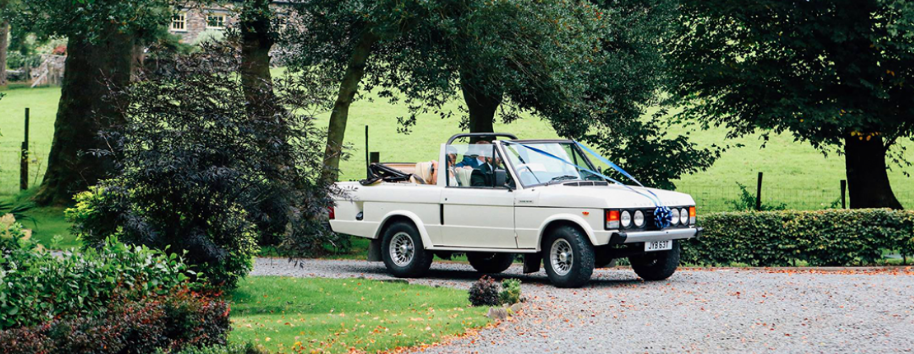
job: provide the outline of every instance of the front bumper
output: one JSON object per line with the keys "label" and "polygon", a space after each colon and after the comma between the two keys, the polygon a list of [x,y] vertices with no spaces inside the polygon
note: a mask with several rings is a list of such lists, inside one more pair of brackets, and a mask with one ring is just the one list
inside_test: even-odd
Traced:
{"label": "front bumper", "polygon": [[653,231],[636,231],[632,232],[616,231],[611,234],[609,244],[625,244],[682,239],[698,238],[703,230],[701,227],[690,228],[672,229]]}

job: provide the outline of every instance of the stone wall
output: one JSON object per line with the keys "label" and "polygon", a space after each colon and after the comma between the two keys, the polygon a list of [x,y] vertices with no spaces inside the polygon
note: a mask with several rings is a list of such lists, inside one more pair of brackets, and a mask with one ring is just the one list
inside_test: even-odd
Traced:
{"label": "stone wall", "polygon": [[[180,11],[184,14],[184,30],[176,29],[173,23],[168,32],[181,36],[183,43],[194,43],[197,37],[203,32],[208,30],[221,31],[230,26],[234,25],[237,20],[236,12],[229,8],[215,7],[217,8],[185,8]],[[218,28],[208,28],[207,20],[209,16],[224,16],[224,25],[222,29]]]}

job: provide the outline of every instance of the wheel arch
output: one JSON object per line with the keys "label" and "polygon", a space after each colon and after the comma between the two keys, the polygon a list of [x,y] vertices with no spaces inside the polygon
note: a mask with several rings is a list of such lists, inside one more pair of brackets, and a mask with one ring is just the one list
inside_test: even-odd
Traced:
{"label": "wheel arch", "polygon": [[414,213],[407,211],[400,210],[396,211],[391,211],[384,216],[375,233],[374,238],[379,240],[382,238],[383,234],[388,227],[394,223],[399,222],[409,222],[416,228],[420,235],[424,248],[427,249],[432,246],[431,240],[424,225],[419,217]]}
{"label": "wheel arch", "polygon": [[566,214],[559,214],[546,219],[541,226],[537,242],[537,250],[542,252],[545,248],[543,243],[549,232],[558,227],[565,226],[570,226],[575,228],[584,233],[587,237],[592,246],[595,246],[597,241],[592,228],[586,221],[576,215]]}

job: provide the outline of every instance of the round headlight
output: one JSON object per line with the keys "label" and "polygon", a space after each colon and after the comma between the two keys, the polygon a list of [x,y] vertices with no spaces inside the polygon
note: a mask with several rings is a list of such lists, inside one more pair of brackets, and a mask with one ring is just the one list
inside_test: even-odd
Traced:
{"label": "round headlight", "polygon": [[679,223],[680,219],[680,210],[672,207],[671,212],[671,222],[670,220],[671,225],[676,225]]}
{"label": "round headlight", "polygon": [[620,220],[622,227],[629,227],[631,224],[632,218],[631,220],[631,215],[629,211],[623,211],[620,216]]}
{"label": "round headlight", "polygon": [[634,223],[636,227],[640,227],[644,226],[645,221],[643,212],[639,210],[634,213]]}
{"label": "round headlight", "polygon": [[689,222],[689,213],[688,208],[682,208],[680,212],[680,218],[681,222],[683,225],[687,225]]}

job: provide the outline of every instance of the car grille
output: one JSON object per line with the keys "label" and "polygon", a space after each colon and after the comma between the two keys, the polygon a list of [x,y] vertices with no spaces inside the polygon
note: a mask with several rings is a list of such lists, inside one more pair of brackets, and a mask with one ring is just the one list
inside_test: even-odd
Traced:
{"label": "car grille", "polygon": [[[636,210],[639,210],[643,212],[645,217],[645,224],[644,228],[639,228],[633,226],[625,230],[635,231],[639,230],[648,231],[657,231],[662,229],[657,227],[654,221],[655,220],[654,213],[655,208],[640,208],[638,209],[622,209],[625,210],[629,210],[633,215]],[[684,226],[680,224],[675,225],[671,225],[665,229],[674,229],[687,227],[692,225]],[[681,206],[674,206],[677,208],[681,208]]]}

